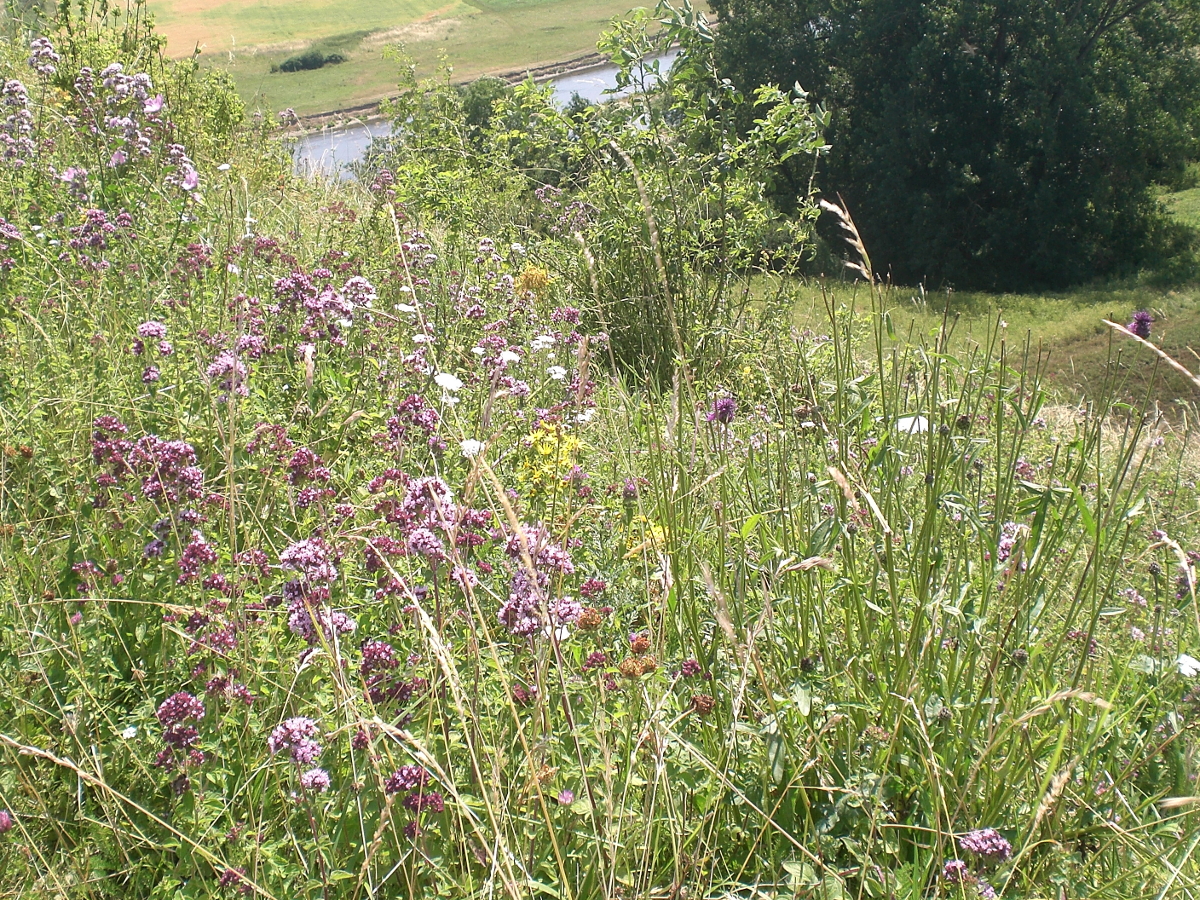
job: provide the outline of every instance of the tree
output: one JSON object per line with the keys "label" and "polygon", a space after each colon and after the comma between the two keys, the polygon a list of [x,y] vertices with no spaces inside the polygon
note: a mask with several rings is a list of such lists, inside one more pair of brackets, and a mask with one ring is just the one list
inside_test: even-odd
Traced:
{"label": "tree", "polygon": [[718,49],[720,71],[745,91],[763,82],[788,87],[798,82],[831,110],[830,154],[819,179],[823,191],[842,193],[853,212],[879,270],[907,283],[923,279],[990,288],[1065,283],[1142,266],[1169,243],[1172,233],[1154,196],[1155,184],[1179,180],[1197,148],[1197,113],[1200,109],[1200,8],[1191,0],[712,0],[721,18]]}

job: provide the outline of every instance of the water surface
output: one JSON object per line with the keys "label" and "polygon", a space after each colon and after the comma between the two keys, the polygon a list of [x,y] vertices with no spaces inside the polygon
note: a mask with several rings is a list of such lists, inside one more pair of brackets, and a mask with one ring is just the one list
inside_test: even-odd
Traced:
{"label": "water surface", "polygon": [[[346,166],[361,159],[374,137],[385,137],[392,132],[391,123],[385,120],[355,122],[308,132],[296,139],[293,152],[297,171],[347,179],[354,177]],[[617,67],[611,64],[603,64],[549,78],[546,83],[553,85],[553,98],[560,106],[566,106],[576,94],[589,103],[598,103],[628,94],[628,90],[609,93],[616,85]],[[678,57],[679,50],[672,50],[660,57],[660,70],[664,75]]]}

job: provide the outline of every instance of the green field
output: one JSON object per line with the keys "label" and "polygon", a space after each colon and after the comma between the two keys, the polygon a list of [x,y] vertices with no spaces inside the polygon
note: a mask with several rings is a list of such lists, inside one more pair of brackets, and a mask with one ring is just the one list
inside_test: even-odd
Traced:
{"label": "green field", "polygon": [[[267,110],[293,107],[303,116],[357,106],[379,99],[394,90],[398,62],[384,55],[385,48],[401,45],[423,74],[433,74],[443,53],[457,80],[468,80],[484,74],[512,73],[578,57],[595,51],[596,40],[614,16],[625,14],[636,0],[502,0],[496,2],[425,0],[379,3],[356,0],[335,4],[322,0],[261,0],[255,3],[217,2],[210,0],[151,0],[150,7],[174,57],[201,48],[201,59],[233,73],[242,96],[253,108]],[[271,74],[271,67],[311,47],[344,55],[347,62],[305,72]]]}

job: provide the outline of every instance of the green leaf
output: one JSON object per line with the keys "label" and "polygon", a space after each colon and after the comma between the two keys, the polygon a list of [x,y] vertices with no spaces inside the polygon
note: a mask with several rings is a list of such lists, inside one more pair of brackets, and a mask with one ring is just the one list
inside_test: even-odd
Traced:
{"label": "green leaf", "polygon": [[1073,485],[1073,493],[1076,505],[1080,513],[1082,522],[1090,538],[1095,539],[1097,535],[1097,528],[1095,520],[1082,493],[1077,486]]}
{"label": "green leaf", "polygon": [[811,714],[812,702],[812,696],[810,691],[806,685],[797,684],[793,688],[791,698],[801,715],[807,717]]}
{"label": "green leaf", "polygon": [[778,786],[783,782],[786,772],[786,745],[782,736],[778,733],[771,733],[766,736],[767,752],[767,758],[770,769],[770,775],[773,786]]}

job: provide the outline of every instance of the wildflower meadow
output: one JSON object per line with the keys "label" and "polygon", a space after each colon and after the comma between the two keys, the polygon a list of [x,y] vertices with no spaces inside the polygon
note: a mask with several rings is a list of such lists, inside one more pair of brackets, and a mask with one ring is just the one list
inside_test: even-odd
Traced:
{"label": "wildflower meadow", "polygon": [[[824,112],[800,93],[761,91],[759,131],[734,147],[712,139],[724,126],[695,110],[712,32],[688,7],[659,14],[689,60],[671,80],[609,110],[559,112],[530,84],[507,101],[486,133],[475,131],[445,83],[412,83],[393,113],[411,129],[367,160],[357,183],[297,177],[271,122],[248,116],[225,77],[167,60],[140,18],[75,17],[47,36],[12,28],[0,53],[0,895],[16,897],[513,898],[1185,898],[1200,890],[1200,609],[1196,602],[1200,460],[1190,415],[1127,402],[1117,364],[1099,393],[1082,399],[1047,391],[1036,337],[1009,333],[1002,322],[962,340],[950,308],[930,333],[902,332],[847,209],[826,201],[845,231],[858,287],[827,293],[823,325],[799,324],[792,315],[819,205],[807,194],[786,224],[761,194],[773,161],[820,156]],[[1111,327],[1114,360],[1157,367],[1155,315],[1141,310]],[[643,17],[618,24],[607,40],[636,86],[638,56],[660,38]]]}

